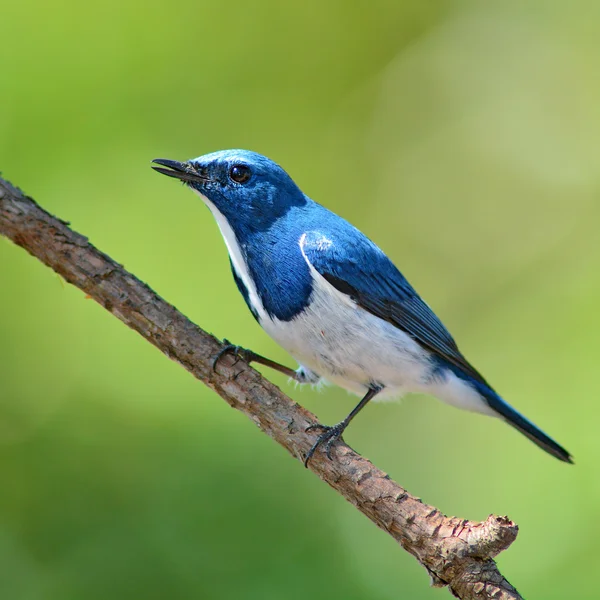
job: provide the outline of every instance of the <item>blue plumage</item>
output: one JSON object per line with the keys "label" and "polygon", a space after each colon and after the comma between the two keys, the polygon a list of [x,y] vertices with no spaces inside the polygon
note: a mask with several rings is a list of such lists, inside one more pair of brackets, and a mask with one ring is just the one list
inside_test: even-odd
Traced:
{"label": "blue plumage", "polygon": [[311,263],[320,274],[337,289],[351,297],[358,305],[380,318],[391,323],[406,332],[423,346],[443,358],[449,363],[458,367],[475,379],[485,384],[483,377],[464,359],[452,337],[442,323],[390,260],[378,247],[359,231],[344,221],[344,227],[331,227],[332,246],[325,251],[319,247],[319,237],[323,235],[319,229],[308,233],[305,251]]}
{"label": "blue plumage", "polygon": [[266,313],[271,317],[283,321],[290,321],[308,305],[312,287],[312,279],[308,268],[296,241],[301,236],[301,227],[298,222],[298,217],[306,212],[306,206],[291,209],[267,230],[249,233],[245,242],[240,245],[244,254],[247,267]]}
{"label": "blue plumage", "polygon": [[[327,454],[353,417],[373,398],[415,392],[429,393],[458,407],[502,418],[552,455],[566,462],[572,462],[569,453],[506,403],[464,357],[446,328],[380,248],[348,222],[305,196],[283,169],[262,155],[243,150],[230,150],[213,153],[184,163],[162,159],[155,160],[157,171],[182,180],[202,197],[219,225],[229,252],[234,279],[252,313],[262,327],[301,364],[293,375],[298,381],[314,383],[322,378],[363,396],[358,406],[342,421],[333,427],[316,426],[324,431],[307,455],[306,463],[320,445],[324,443]],[[289,374],[291,370],[246,351],[245,356]]]}

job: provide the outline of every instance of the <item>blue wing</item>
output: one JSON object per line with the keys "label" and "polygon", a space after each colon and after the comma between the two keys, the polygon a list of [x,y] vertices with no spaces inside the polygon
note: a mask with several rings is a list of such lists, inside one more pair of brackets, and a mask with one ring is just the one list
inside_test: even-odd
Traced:
{"label": "blue wing", "polygon": [[347,295],[363,309],[401,329],[432,353],[477,381],[489,387],[479,372],[464,358],[451,335],[433,312],[384,253],[359,231],[352,227],[348,230],[341,228],[333,233],[316,230],[307,233],[304,240],[303,251],[307,259],[319,274],[339,291]]}
{"label": "blue wing", "polygon": [[497,414],[545,450],[560,460],[572,463],[572,458],[566,450],[509,405],[498,395],[461,353],[452,337],[437,317],[380,249],[361,233],[346,223],[337,221],[334,227],[327,227],[327,233],[317,230],[306,233],[302,249],[305,257],[318,273],[339,291],[347,295],[363,309],[397,327],[409,335],[459,376],[468,381]]}

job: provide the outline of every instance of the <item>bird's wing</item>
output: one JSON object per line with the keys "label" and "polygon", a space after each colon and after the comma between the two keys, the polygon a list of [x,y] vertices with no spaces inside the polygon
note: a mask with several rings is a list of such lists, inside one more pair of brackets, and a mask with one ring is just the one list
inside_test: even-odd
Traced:
{"label": "bird's wing", "polygon": [[468,362],[460,352],[453,338],[438,318],[384,253],[358,230],[353,228],[352,236],[343,231],[330,235],[317,230],[306,233],[301,241],[302,251],[307,262],[331,285],[340,292],[347,295],[361,308],[401,329],[425,348],[479,382],[488,385],[480,374]]}

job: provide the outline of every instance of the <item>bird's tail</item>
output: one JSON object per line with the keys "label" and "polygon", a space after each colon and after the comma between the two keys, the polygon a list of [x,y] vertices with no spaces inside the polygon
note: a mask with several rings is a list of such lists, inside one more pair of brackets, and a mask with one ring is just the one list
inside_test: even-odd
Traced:
{"label": "bird's tail", "polygon": [[507,403],[495,392],[490,388],[478,382],[474,382],[478,391],[485,399],[490,408],[494,411],[509,424],[515,428],[541,448],[553,456],[562,461],[573,464],[573,459],[570,453]]}

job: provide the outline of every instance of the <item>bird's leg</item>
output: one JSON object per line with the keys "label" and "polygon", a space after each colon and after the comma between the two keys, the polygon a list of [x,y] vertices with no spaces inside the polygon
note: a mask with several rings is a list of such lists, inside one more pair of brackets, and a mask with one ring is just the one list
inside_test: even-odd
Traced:
{"label": "bird's leg", "polygon": [[240,358],[249,364],[253,362],[264,365],[282,373],[300,383],[304,383],[305,381],[301,373],[299,373],[290,368],[269,359],[252,351],[231,343],[226,339],[224,339],[225,346],[216,356],[213,361],[213,370],[215,370],[220,359],[226,354],[232,354]]}
{"label": "bird's leg", "polygon": [[333,426],[328,426],[320,424],[314,424],[308,427],[305,431],[309,431],[318,429],[323,431],[306,455],[304,462],[304,466],[308,469],[308,464],[317,449],[321,444],[325,443],[325,451],[328,458],[332,461],[331,453],[331,449],[333,445],[342,435],[346,428],[354,417],[362,410],[373,397],[383,389],[383,387],[371,385],[366,394],[346,418],[339,423]]}

